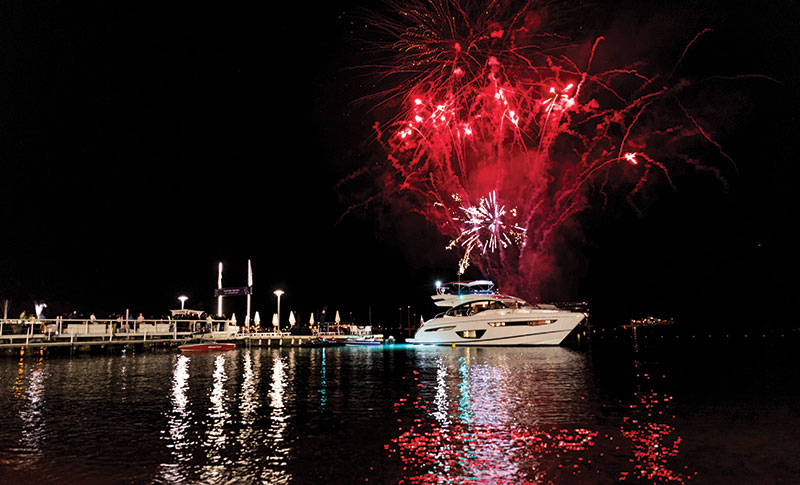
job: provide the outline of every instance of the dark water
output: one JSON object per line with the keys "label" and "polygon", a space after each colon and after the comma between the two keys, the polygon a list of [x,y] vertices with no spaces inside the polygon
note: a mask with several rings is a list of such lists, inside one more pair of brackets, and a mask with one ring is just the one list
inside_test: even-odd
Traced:
{"label": "dark water", "polygon": [[588,348],[468,348],[389,346],[382,348],[258,348],[187,356],[168,351],[115,355],[52,356],[36,352],[0,356],[0,480],[4,483],[357,483],[609,483],[614,482],[795,483],[800,475],[800,411],[795,346],[784,343],[666,344],[633,352],[629,341],[594,342]]}

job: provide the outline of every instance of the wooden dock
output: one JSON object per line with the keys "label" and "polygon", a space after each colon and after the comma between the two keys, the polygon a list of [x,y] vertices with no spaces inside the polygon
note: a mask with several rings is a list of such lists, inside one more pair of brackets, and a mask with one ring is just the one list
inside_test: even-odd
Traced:
{"label": "wooden dock", "polygon": [[118,320],[77,320],[56,319],[52,320],[20,321],[11,320],[0,321],[0,351],[14,352],[20,349],[33,348],[65,348],[72,352],[105,349],[113,350],[132,347],[139,349],[178,347],[197,336],[197,330],[206,329],[205,338],[221,342],[232,342],[241,347],[298,346],[316,337],[294,335],[278,332],[246,332],[241,328],[223,320],[206,321],[202,320],[145,320],[126,325]]}

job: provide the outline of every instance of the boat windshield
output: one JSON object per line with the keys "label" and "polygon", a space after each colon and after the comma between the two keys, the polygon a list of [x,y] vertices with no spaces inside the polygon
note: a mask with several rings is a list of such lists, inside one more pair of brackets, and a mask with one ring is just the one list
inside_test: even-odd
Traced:
{"label": "boat windshield", "polygon": [[475,280],[477,281],[453,282],[446,283],[437,288],[437,293],[441,295],[456,295],[479,294],[483,294],[488,295],[493,294],[494,283],[488,280]]}

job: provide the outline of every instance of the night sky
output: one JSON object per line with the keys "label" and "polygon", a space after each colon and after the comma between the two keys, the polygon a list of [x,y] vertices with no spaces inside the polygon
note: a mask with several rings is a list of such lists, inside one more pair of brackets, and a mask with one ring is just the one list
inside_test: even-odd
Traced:
{"label": "night sky", "polygon": [[[350,171],[386,156],[372,139],[372,123],[386,114],[356,100],[375,88],[359,74],[358,24],[355,4],[283,2],[268,6],[246,2],[177,5],[161,2],[33,2],[5,2],[0,8],[0,208],[3,229],[0,256],[0,298],[11,300],[11,315],[33,310],[33,300],[48,302],[48,316],[76,309],[101,314],[129,310],[158,316],[177,306],[179,294],[190,296],[186,306],[214,311],[217,261],[225,264],[224,286],[245,286],[247,260],[252,259],[255,280],[253,305],[264,317],[275,311],[274,289],[283,288],[282,311],[297,310],[302,321],[323,308],[366,323],[371,307],[373,322],[392,325],[410,310],[429,318],[436,311],[427,298],[436,279],[454,280],[458,255],[444,250],[447,241],[417,216],[364,209],[342,216],[355,196],[338,184]],[[575,29],[600,32],[641,59],[675,59],[694,33],[712,27],[682,63],[680,76],[759,74],[773,79],[722,80],[710,100],[723,123],[713,132],[739,169],[724,187],[707,173],[675,172],[676,189],[656,186],[641,218],[621,199],[580,214],[584,240],[570,251],[576,262],[563,287],[562,300],[587,300],[600,323],[612,325],[650,314],[707,325],[796,325],[798,318],[787,315],[796,293],[797,146],[799,95],[797,4],[773,1],[745,7],[730,2],[582,2],[575,13],[593,21]],[[226,301],[226,309],[243,318],[244,299]]]}

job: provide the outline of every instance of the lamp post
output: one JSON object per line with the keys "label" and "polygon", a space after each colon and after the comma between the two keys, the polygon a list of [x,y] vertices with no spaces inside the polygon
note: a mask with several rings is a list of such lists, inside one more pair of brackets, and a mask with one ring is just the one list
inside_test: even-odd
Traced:
{"label": "lamp post", "polygon": [[[223,263],[219,261],[218,270],[218,290],[222,290],[222,283]],[[222,312],[222,293],[220,292],[218,296],[217,311],[217,317],[222,317],[223,313]]]}
{"label": "lamp post", "polygon": [[181,310],[183,310],[185,306],[185,301],[189,300],[187,296],[179,296],[178,299],[181,303]]}
{"label": "lamp post", "polygon": [[278,324],[278,328],[280,332],[280,299],[281,297],[284,293],[284,291],[280,290],[275,290],[274,293],[277,297],[277,308]]}

